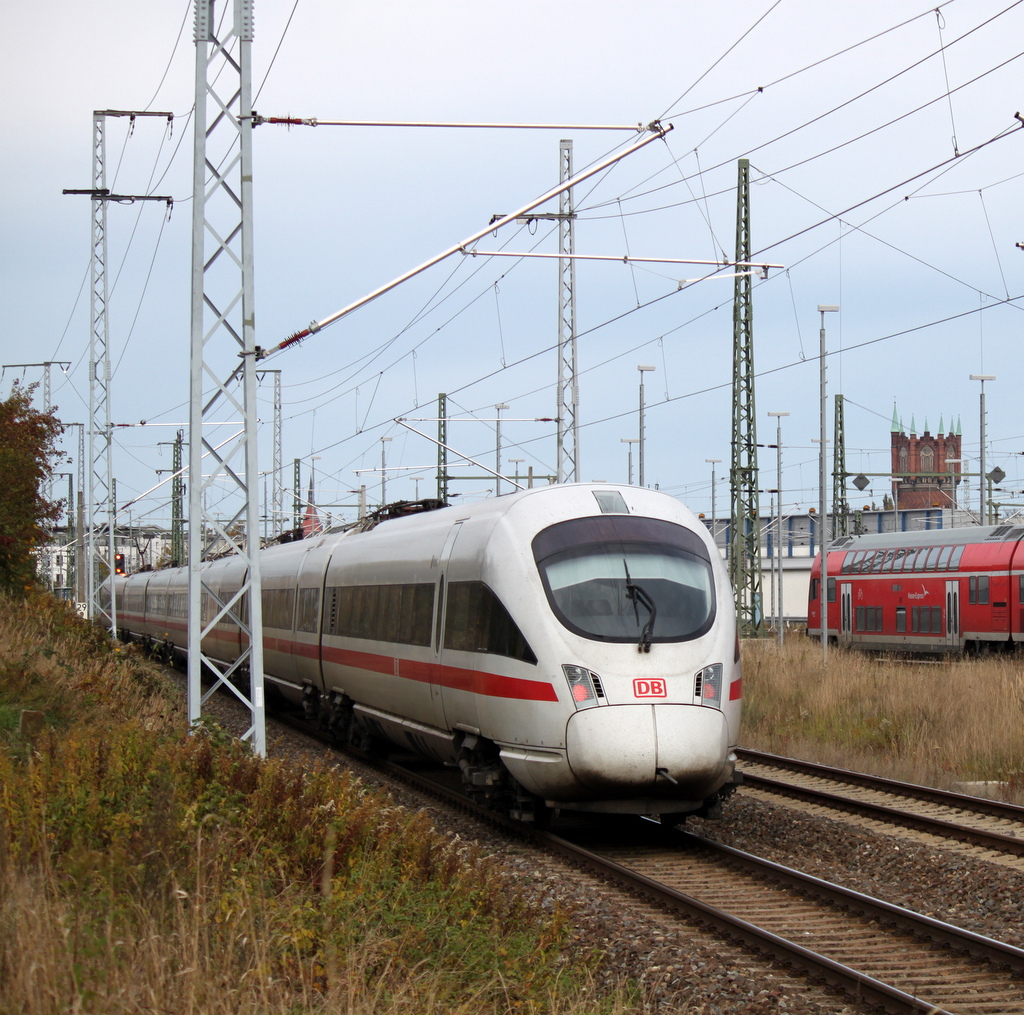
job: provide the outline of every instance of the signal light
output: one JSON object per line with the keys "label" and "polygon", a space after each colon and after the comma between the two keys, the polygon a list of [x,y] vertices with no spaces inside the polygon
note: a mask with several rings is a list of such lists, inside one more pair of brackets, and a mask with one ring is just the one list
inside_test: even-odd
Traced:
{"label": "signal light", "polygon": [[584,667],[568,664],[563,664],[562,668],[570,689],[574,703],[577,709],[595,706],[599,704],[596,690],[593,679],[594,675]]}
{"label": "signal light", "polygon": [[694,692],[701,700],[702,704],[709,705],[717,708],[721,706],[724,665],[717,663],[706,667],[695,675]]}
{"label": "signal light", "polygon": [[114,570],[117,575],[125,575],[125,555],[122,553],[115,553],[114,558]]}

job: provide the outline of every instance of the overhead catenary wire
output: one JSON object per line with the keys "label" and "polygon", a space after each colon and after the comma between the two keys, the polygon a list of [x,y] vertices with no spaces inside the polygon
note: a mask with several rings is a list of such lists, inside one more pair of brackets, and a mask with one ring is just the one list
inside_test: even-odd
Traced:
{"label": "overhead catenary wire", "polygon": [[[378,384],[379,382],[380,374],[377,374]],[[704,179],[703,174],[700,178],[701,178],[702,181]],[[388,369],[386,366],[384,369]],[[364,417],[364,419],[367,418],[369,417]],[[364,381],[363,383],[365,384],[366,382]],[[309,382],[312,383],[316,383],[314,382]],[[419,348],[419,346],[416,347]]]}
{"label": "overhead catenary wire", "polygon": [[[976,83],[1024,56],[1018,53],[1004,61],[952,89],[942,93],[922,104],[848,140],[819,152],[812,156],[776,171],[776,174],[794,169],[855,143],[945,100],[950,96]],[[743,152],[747,157],[821,121],[897,79],[937,55],[941,51],[935,50],[896,73],[827,111]],[[580,215],[606,206],[616,205],[620,200],[634,200],[677,185],[677,180],[657,188],[634,195],[621,195],[604,203],[578,209]],[[985,21],[969,30],[948,45],[952,46],[1008,13],[1021,4],[1024,0],[1015,0],[1011,5]],[[735,156],[722,160],[703,171],[709,173],[735,163]],[[648,214],[679,205],[671,205],[623,213],[627,215]],[[725,191],[719,191],[710,196],[716,196]]]}
{"label": "overhead catenary wire", "polygon": [[[849,49],[854,47],[846,47],[848,48],[839,52],[845,52],[849,51]],[[909,20],[900,24],[906,24],[915,19],[907,19]],[[816,61],[815,64],[809,66],[813,66],[818,64],[823,61]],[[795,74],[800,72],[793,72]],[[899,26],[894,26],[897,27],[901,27]],[[830,58],[826,58],[824,59],[828,59]],[[787,77],[789,76],[788,74]]]}
{"label": "overhead catenary wire", "polygon": [[486,227],[390,282],[320,321],[311,323],[308,327],[292,334],[276,346],[262,353],[262,357],[268,356],[292,346],[357,309],[376,299],[462,249],[508,224],[590,177],[602,171],[621,159],[664,137],[673,126],[652,125],[648,129],[651,135],[638,141],[613,157],[583,171],[565,183],[560,184],[516,211],[492,222]]}

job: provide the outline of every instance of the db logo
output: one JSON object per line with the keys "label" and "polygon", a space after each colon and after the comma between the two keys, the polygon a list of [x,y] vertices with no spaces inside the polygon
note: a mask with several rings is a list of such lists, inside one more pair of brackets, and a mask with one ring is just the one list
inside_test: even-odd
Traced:
{"label": "db logo", "polygon": [[633,683],[634,693],[635,697],[653,697],[662,698],[667,697],[667,689],[665,680],[661,679],[634,679]]}

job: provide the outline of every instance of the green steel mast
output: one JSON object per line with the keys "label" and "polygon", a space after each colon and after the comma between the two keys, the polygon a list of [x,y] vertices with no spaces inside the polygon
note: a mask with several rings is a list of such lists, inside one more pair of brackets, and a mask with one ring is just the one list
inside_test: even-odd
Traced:
{"label": "green steel mast", "polygon": [[849,534],[850,510],[846,490],[845,424],[844,419],[844,396],[836,393],[835,400],[833,478],[833,496],[832,511],[833,527],[832,538],[835,539]]}
{"label": "green steel mast", "polygon": [[[757,446],[755,413],[753,343],[752,276],[748,269],[737,272],[734,289],[733,332],[733,405],[730,482],[731,488],[731,537],[729,545],[729,569],[734,592],[740,636],[755,637],[763,633],[763,606],[758,487]],[[736,244],[736,262],[749,262],[751,257],[749,186],[749,159],[739,159],[738,166]]]}
{"label": "green steel mast", "polygon": [[447,504],[449,496],[449,480],[447,456],[447,398],[446,393],[438,393],[438,416],[437,439],[438,447],[437,486],[437,499],[443,504]]}
{"label": "green steel mast", "polygon": [[172,511],[171,534],[171,558],[173,566],[184,566],[186,562],[183,518],[184,498],[184,481],[182,473],[182,456],[184,437],[183,430],[178,429],[173,448],[173,471],[171,487],[171,505]]}

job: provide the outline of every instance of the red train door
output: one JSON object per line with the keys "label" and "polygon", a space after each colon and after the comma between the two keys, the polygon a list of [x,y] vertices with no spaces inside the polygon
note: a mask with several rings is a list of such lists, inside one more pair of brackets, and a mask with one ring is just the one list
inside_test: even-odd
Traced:
{"label": "red train door", "polygon": [[947,646],[959,648],[961,643],[959,599],[959,579],[946,580],[945,639]]}
{"label": "red train door", "polygon": [[842,645],[849,645],[852,641],[852,582],[843,582],[839,584],[840,600],[840,621],[838,641]]}

